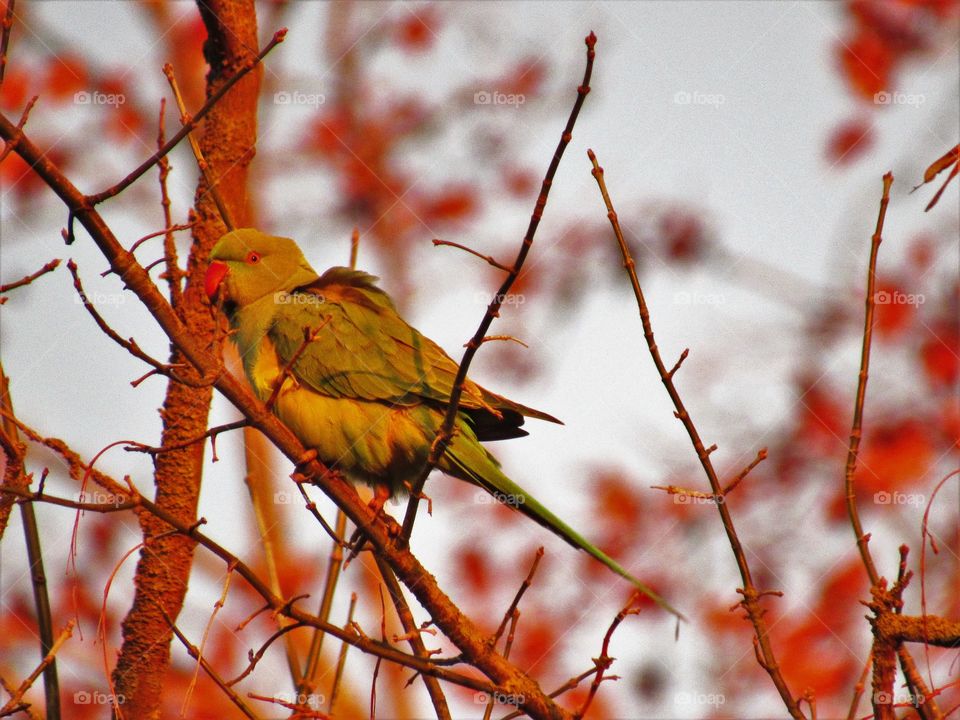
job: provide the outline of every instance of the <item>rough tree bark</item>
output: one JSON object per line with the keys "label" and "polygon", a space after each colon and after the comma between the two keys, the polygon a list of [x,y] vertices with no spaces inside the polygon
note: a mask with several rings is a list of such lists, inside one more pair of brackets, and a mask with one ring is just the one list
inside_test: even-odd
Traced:
{"label": "rough tree bark", "polygon": [[[182,609],[193,558],[194,541],[179,534],[164,534],[171,529],[155,517],[145,514],[140,518],[145,540],[136,571],[134,602],[123,624],[123,645],[113,676],[116,695],[123,698],[122,711],[125,718],[159,718],[164,676],[169,664],[172,633],[167,618],[175,619]],[[243,224],[247,215],[247,174],[256,141],[256,112],[261,73],[258,69],[241,80],[207,116],[199,143],[222,197],[233,217]],[[210,67],[207,82],[208,96],[257,53],[257,26],[253,0],[198,2],[208,35],[203,51]],[[225,229],[202,176],[194,200],[197,216],[182,302],[176,308],[179,317],[203,346],[215,341],[215,321],[203,298],[203,275],[212,246]],[[196,443],[188,447],[158,454],[155,468],[156,502],[184,522],[195,522],[205,443]],[[197,388],[171,381],[161,413],[163,422],[162,446],[174,446],[204,434],[213,390],[212,386]],[[190,365],[176,349],[170,362]]]}

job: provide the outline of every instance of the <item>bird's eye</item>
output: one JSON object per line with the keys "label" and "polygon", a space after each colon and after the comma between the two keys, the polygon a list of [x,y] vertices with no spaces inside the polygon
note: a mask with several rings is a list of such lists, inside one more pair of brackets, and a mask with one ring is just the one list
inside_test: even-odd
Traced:
{"label": "bird's eye", "polygon": [[246,259],[246,263],[251,265],[259,263],[261,259],[261,255],[255,251],[248,252]]}

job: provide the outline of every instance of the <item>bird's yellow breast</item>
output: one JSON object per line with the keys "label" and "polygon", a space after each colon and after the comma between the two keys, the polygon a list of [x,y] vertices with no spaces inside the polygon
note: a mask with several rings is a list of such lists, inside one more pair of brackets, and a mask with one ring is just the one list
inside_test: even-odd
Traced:
{"label": "bird's yellow breast", "polygon": [[[272,396],[284,370],[277,352],[273,343],[268,337],[264,337],[255,351],[256,355],[251,365],[248,366],[248,373],[255,391],[259,399],[265,402]],[[295,390],[299,388],[299,384],[289,371],[283,381],[278,397]]]}

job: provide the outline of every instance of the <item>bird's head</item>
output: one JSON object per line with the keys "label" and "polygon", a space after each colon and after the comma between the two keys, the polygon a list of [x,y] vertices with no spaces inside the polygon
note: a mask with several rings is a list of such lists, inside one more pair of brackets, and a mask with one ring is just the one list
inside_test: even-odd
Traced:
{"label": "bird's head", "polygon": [[271,236],[250,227],[229,232],[222,236],[211,252],[211,261],[205,277],[205,290],[211,301],[220,293],[224,295],[223,300],[241,308],[267,295],[289,291],[314,281],[318,277],[295,242],[291,239]]}

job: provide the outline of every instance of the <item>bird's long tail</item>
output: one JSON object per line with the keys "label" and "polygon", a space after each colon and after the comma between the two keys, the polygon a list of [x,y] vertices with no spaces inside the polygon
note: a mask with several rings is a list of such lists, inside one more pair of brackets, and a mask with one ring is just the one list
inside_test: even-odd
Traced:
{"label": "bird's long tail", "polygon": [[[563,539],[574,547],[587,553],[628,581],[664,609],[683,619],[683,615],[658,594],[631,574],[613,559],[584,538],[503,473],[494,459],[467,431],[454,437],[445,454],[446,463],[441,462],[441,468],[450,473],[474,483],[488,492],[497,500],[514,508]],[[442,467],[449,462],[449,467]]]}

